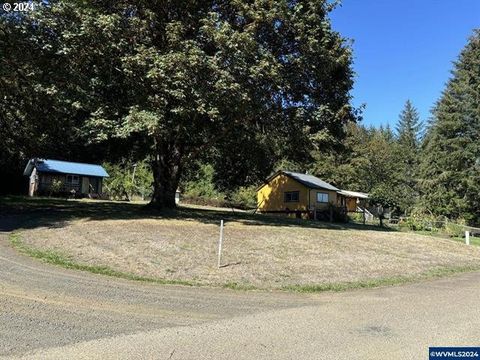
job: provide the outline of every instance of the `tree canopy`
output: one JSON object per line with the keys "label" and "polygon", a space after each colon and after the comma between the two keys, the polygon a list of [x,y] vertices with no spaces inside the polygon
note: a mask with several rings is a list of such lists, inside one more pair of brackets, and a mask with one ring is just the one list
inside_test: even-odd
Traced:
{"label": "tree canopy", "polygon": [[426,135],[421,166],[422,206],[435,214],[445,215],[451,217],[463,217],[468,221],[480,224],[480,90],[480,31],[476,30],[454,65],[451,77],[433,111],[433,118]]}
{"label": "tree canopy", "polygon": [[[302,158],[311,146],[325,146],[343,136],[343,126],[357,115],[351,105],[349,92],[353,83],[351,48],[343,37],[332,29],[328,15],[335,6],[328,1],[308,0],[267,2],[263,1],[140,2],[134,1],[100,1],[92,2],[59,0],[46,2],[35,11],[13,16],[1,16],[2,40],[11,43],[12,52],[3,61],[9,65],[27,55],[31,61],[14,70],[7,85],[22,93],[34,90],[25,101],[29,106],[22,106],[19,99],[4,105],[13,108],[6,112],[4,121],[6,128],[20,121],[28,134],[32,119],[41,117],[47,124],[24,137],[43,135],[47,144],[60,137],[65,144],[98,143],[97,148],[111,153],[122,152],[122,144],[149,158],[154,176],[153,205],[160,207],[174,207],[174,194],[185,168],[195,160],[213,150],[225,158],[231,150],[224,146],[240,137],[259,147],[259,161],[283,156]],[[38,147],[22,151],[23,157],[47,151]],[[55,151],[61,144],[55,143]],[[243,159],[232,159],[236,163]]]}

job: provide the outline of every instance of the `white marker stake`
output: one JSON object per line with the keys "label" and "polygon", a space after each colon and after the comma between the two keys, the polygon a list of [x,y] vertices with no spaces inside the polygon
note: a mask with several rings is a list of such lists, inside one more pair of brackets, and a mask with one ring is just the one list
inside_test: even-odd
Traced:
{"label": "white marker stake", "polygon": [[222,220],[221,219],[220,230],[219,244],[218,251],[218,268],[220,268],[221,264],[221,255],[222,249],[223,235],[223,231],[224,221]]}
{"label": "white marker stake", "polygon": [[470,241],[469,237],[470,237],[469,231],[465,231],[465,241],[466,245],[470,245]]}

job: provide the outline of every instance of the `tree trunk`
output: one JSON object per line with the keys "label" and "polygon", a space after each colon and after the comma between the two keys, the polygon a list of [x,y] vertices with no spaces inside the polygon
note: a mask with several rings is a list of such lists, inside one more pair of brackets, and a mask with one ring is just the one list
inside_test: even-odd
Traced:
{"label": "tree trunk", "polygon": [[156,150],[157,149],[156,157],[152,164],[154,187],[152,198],[149,206],[159,209],[167,208],[171,209],[176,207],[175,198],[176,191],[180,182],[182,153],[180,149],[174,145],[157,142]]}

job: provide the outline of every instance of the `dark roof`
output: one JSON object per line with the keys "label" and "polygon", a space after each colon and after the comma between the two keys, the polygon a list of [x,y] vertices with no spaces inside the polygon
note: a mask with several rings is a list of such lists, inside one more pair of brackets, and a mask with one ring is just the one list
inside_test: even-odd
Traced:
{"label": "dark roof", "polygon": [[80,175],[102,177],[108,177],[109,175],[102,166],[94,164],[90,164],[55,160],[47,159],[32,159],[28,162],[23,174],[29,176],[35,167],[39,172],[56,173],[71,174]]}
{"label": "dark roof", "polygon": [[339,191],[339,189],[328,183],[312,175],[288,171],[278,171],[266,179],[265,183],[256,190],[258,190],[277,176],[282,173],[288,176],[309,188],[314,189],[324,189],[334,191]]}
{"label": "dark roof", "polygon": [[299,182],[304,185],[310,188],[314,188],[325,189],[335,191],[339,191],[339,189],[328,183],[312,175],[287,171],[282,171],[283,173]]}

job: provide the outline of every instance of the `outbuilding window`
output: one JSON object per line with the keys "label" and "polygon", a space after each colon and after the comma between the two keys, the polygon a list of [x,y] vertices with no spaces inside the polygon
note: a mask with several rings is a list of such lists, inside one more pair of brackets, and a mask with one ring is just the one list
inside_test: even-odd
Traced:
{"label": "outbuilding window", "polygon": [[72,185],[79,185],[79,176],[75,175],[67,175],[66,180],[67,184]]}
{"label": "outbuilding window", "polygon": [[320,203],[328,203],[329,201],[329,197],[328,193],[321,192],[317,192],[317,202]]}
{"label": "outbuilding window", "polygon": [[284,195],[284,201],[287,202],[299,202],[299,191],[291,191],[289,192],[285,192]]}

